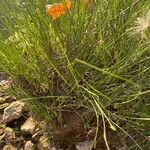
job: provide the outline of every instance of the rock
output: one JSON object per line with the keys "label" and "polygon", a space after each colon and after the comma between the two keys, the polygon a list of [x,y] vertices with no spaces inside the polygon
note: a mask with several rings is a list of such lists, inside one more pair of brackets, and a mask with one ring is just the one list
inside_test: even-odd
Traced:
{"label": "rock", "polygon": [[[54,147],[52,147],[52,145],[49,142],[48,138],[45,135],[41,136],[39,140],[38,147],[39,150],[55,150]],[[53,148],[53,149],[52,149]]]}
{"label": "rock", "polygon": [[7,123],[15,119],[17,119],[21,117],[22,113],[25,109],[25,103],[18,101],[14,101],[16,102],[12,102],[9,106],[4,109],[3,117],[3,121]]}
{"label": "rock", "polygon": [[11,87],[11,86],[9,82],[5,82],[4,79],[0,84],[0,89],[1,91],[5,91],[9,88]]}
{"label": "rock", "polygon": [[0,97],[0,104],[2,104],[6,102],[6,99],[2,97]]}
{"label": "rock", "polygon": [[0,137],[0,141],[2,141],[4,139],[5,135],[6,134],[2,134]]}
{"label": "rock", "polygon": [[6,95],[4,94],[6,93],[2,92],[0,93],[0,97],[2,97]]}
{"label": "rock", "polygon": [[9,84],[9,81],[8,81],[4,79],[0,81],[0,85],[4,87],[5,86]]}
{"label": "rock", "polygon": [[3,119],[1,112],[0,114],[0,125],[4,123],[2,117]]}
{"label": "rock", "polygon": [[21,130],[25,132],[29,132],[29,133],[33,134],[36,126],[36,121],[31,117],[29,117],[26,121],[21,127]]}
{"label": "rock", "polygon": [[4,124],[0,124],[0,134],[1,136],[4,132],[6,125]]}
{"label": "rock", "polygon": [[4,133],[4,129],[0,128],[0,136]]}
{"label": "rock", "polygon": [[2,149],[5,150],[18,150],[10,144],[8,145],[7,145]]}
{"label": "rock", "polygon": [[85,141],[83,142],[77,143],[76,148],[78,150],[92,150],[93,146],[93,141]]}
{"label": "rock", "polygon": [[6,127],[4,132],[5,134],[5,140],[8,141],[14,140],[16,138],[14,130],[12,128]]}
{"label": "rock", "polygon": [[9,103],[17,99],[15,97],[11,95],[7,95],[6,93],[0,93],[0,104],[2,104],[8,102],[6,103],[10,102]]}
{"label": "rock", "polygon": [[42,134],[42,131],[38,131],[32,135],[32,138],[36,141],[38,141],[40,138]]}
{"label": "rock", "polygon": [[43,132],[48,128],[48,124],[44,121],[40,121],[38,127],[37,126],[36,131],[42,130]]}
{"label": "rock", "polygon": [[28,141],[25,143],[24,150],[35,150],[35,146],[31,141]]}
{"label": "rock", "polygon": [[47,129],[48,129],[47,123],[44,121],[40,121],[39,123],[38,121],[38,126],[36,127],[35,132],[32,136],[32,137],[35,141],[39,141],[39,139],[46,130]]}
{"label": "rock", "polygon": [[10,102],[11,101],[15,100],[15,97],[10,95],[6,95],[8,96],[5,96],[5,99]]}
{"label": "rock", "polygon": [[9,103],[3,103],[5,104],[0,104],[0,110],[2,110],[9,106]]}

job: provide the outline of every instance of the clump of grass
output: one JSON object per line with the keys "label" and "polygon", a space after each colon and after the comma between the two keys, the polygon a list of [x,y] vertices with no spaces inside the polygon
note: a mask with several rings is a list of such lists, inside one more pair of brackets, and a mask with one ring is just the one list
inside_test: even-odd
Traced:
{"label": "clump of grass", "polygon": [[[25,1],[13,0],[1,0],[0,5],[0,15],[1,34],[0,45],[1,49],[0,54],[0,68],[11,77],[14,82],[13,92],[21,99],[27,100],[34,111],[39,112],[40,115],[47,120],[50,121],[59,113],[66,108],[75,107],[77,108],[82,107],[88,108],[89,112],[94,112],[97,119],[97,124],[101,123],[98,119],[101,115],[104,128],[107,121],[113,130],[120,130],[124,132],[126,136],[130,137],[134,141],[129,149],[147,149],[148,145],[144,143],[150,131],[148,127],[150,111],[149,111],[150,75],[150,55],[149,51],[150,45],[150,21],[149,8],[150,4],[148,0],[126,1],[119,0],[101,1],[93,1],[88,7],[79,1],[73,2],[71,11],[66,14],[55,21],[48,17],[45,12],[45,6],[49,1],[39,0],[34,1],[30,0]],[[108,150],[107,135],[104,129],[104,137]],[[119,126],[121,122],[125,123],[123,127]],[[51,1],[52,3],[57,1]]]}

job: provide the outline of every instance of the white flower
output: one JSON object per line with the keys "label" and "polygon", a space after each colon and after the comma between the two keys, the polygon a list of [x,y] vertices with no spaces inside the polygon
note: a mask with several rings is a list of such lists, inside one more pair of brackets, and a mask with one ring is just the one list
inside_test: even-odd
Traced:
{"label": "white flower", "polygon": [[140,18],[141,17],[137,18],[137,19],[135,23],[136,23],[137,29],[139,32],[143,32],[147,30],[148,28],[149,26],[150,28],[150,10],[149,10],[146,15]]}
{"label": "white flower", "polygon": [[130,31],[133,35],[136,34],[140,34],[141,36],[141,38],[147,38],[147,32],[149,32],[150,26],[150,10],[146,11],[148,12],[145,12],[143,16],[137,18],[135,22],[135,26],[127,30],[128,31]]}

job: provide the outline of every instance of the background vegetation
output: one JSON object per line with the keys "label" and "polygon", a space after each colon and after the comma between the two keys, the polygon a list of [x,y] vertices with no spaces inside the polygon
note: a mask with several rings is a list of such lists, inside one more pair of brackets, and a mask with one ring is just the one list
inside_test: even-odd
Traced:
{"label": "background vegetation", "polygon": [[113,130],[121,131],[125,137],[129,137],[130,141],[129,145],[129,149],[143,149],[147,150],[150,146],[147,141],[150,131],[149,120],[150,122],[150,105],[149,101],[150,95],[150,31],[150,0],[97,0],[93,1],[88,5],[84,5],[80,0],[73,1],[71,11],[54,21],[45,13],[45,6],[56,1],[40,0],[32,1],[34,0],[0,0],[0,7],[0,69],[13,79],[14,82],[12,92],[20,99],[24,99],[30,104],[31,108],[47,121],[51,121],[55,117],[60,115],[62,110],[73,108],[79,108],[83,107],[87,109],[87,113],[93,113],[97,119],[97,127],[100,123],[99,116],[102,116],[103,126],[107,122]]}

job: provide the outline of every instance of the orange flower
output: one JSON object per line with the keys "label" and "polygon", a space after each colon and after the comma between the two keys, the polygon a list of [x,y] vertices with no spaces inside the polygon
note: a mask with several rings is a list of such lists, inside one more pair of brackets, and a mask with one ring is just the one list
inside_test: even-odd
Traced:
{"label": "orange flower", "polygon": [[46,7],[46,11],[47,15],[51,16],[54,21],[56,19],[63,15],[71,9],[71,0],[65,0],[65,2],[59,3],[55,3],[52,5],[47,5]]}

